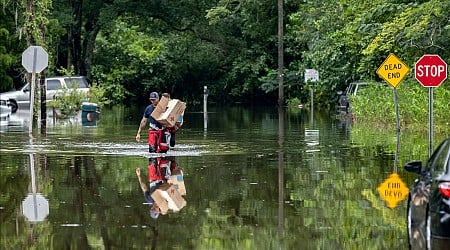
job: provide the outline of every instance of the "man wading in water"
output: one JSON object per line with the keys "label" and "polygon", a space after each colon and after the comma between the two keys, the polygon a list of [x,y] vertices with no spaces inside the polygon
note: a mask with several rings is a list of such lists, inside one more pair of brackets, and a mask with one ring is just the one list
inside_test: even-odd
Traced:
{"label": "man wading in water", "polygon": [[151,116],[151,114],[159,102],[159,96],[157,92],[151,92],[149,98],[151,104],[146,107],[144,114],[141,120],[139,128],[137,132],[136,139],[137,142],[140,142],[140,135],[142,130],[146,125],[147,121],[149,121],[148,138],[149,149],[149,153],[164,153],[168,150],[160,150],[159,145],[159,141],[161,140],[162,132],[162,125]]}

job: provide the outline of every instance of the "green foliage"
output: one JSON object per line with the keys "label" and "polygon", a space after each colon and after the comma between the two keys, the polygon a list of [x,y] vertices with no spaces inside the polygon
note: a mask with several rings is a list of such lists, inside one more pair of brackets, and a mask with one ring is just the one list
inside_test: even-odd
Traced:
{"label": "green foliage", "polygon": [[75,85],[73,89],[68,89],[66,88],[62,89],[62,93],[56,98],[48,103],[48,106],[51,107],[55,108],[61,112],[62,117],[65,117],[73,115],[81,109],[81,104],[83,100],[87,100],[87,96],[83,93],[78,91],[76,86]]}
{"label": "green foliage", "polygon": [[449,25],[448,14],[450,7],[450,3],[436,0],[432,0],[418,4],[416,3],[402,4],[398,6],[405,6],[402,8],[397,8],[397,15],[392,16],[389,21],[381,25],[380,33],[375,36],[371,42],[363,52],[364,54],[369,55],[378,51],[385,52],[399,52],[406,53],[405,61],[413,60],[425,53],[437,53],[443,56],[449,55],[447,49],[445,49],[445,45],[448,40],[449,30],[444,28]]}
{"label": "green foliage", "polygon": [[104,89],[105,95],[109,97],[112,103],[120,103],[132,93],[138,93],[143,91],[142,84],[146,82],[152,82],[152,73],[154,69],[153,65],[159,56],[162,44],[159,40],[138,30],[138,26],[128,26],[123,20],[118,20],[115,24],[114,29],[109,32],[103,32],[98,36],[97,41],[95,65],[92,70],[93,77],[98,80],[99,85]]}
{"label": "green foliage", "polygon": [[61,75],[66,76],[74,76],[75,74],[73,65],[72,67],[69,68],[71,69],[68,69],[61,67],[58,69],[57,68],[57,72]]}
{"label": "green foliage", "polygon": [[[393,88],[382,85],[369,87],[358,93],[358,96],[351,96],[353,114],[358,123],[371,124],[372,128],[376,127],[383,128],[396,126],[396,116],[394,102],[394,93]],[[397,89],[399,106],[400,123],[402,129],[412,129],[416,131],[427,131],[429,122],[428,89],[423,87],[412,78],[403,82]],[[450,114],[449,104],[450,90],[444,87],[434,88],[433,117],[436,132],[448,132],[448,118]]]}
{"label": "green foliage", "polygon": [[287,106],[290,108],[299,108],[302,104],[303,103],[299,100],[301,99],[295,98],[291,98],[293,99],[289,99],[287,103]]}
{"label": "green foliage", "polygon": [[[210,101],[215,102],[275,100],[278,94],[277,64],[277,6],[271,1],[184,0],[180,2],[162,1],[116,1],[109,3],[99,0],[87,1],[82,7],[62,1],[34,0],[36,8],[35,17],[24,7],[25,2],[3,1],[2,23],[0,29],[0,65],[4,71],[0,73],[0,89],[9,90],[12,86],[13,77],[21,74],[20,57],[25,45],[19,34],[25,34],[28,40],[43,44],[49,54],[50,61],[47,74],[51,74],[61,67],[73,68],[75,74],[85,73],[102,87],[111,103],[118,103],[144,97],[152,90],[171,92],[178,98],[200,103],[203,86],[207,86],[211,92]],[[450,56],[450,52],[447,48],[450,37],[450,2],[435,0],[421,1],[357,0],[349,1],[345,0],[305,1],[284,1],[284,86],[286,99],[297,98],[304,102],[308,100],[309,89],[302,80],[304,69],[315,68],[320,72],[320,80],[315,87],[315,105],[323,107],[334,106],[337,90],[342,90],[351,82],[358,80],[378,80],[376,70],[389,53],[394,53],[410,66],[423,54],[438,54],[446,61]],[[23,14],[17,21],[13,19],[15,10]],[[23,85],[16,76],[15,86]]]}
{"label": "green foliage", "polygon": [[102,107],[110,105],[112,102],[106,95],[106,89],[101,86],[99,86],[95,81],[90,87],[89,93],[88,94],[88,98],[89,102],[92,102],[97,104],[97,107],[102,108]]}
{"label": "green foliage", "polygon": [[18,36],[15,34],[16,28],[14,27],[15,23],[14,16],[14,9],[9,1],[0,1],[0,20],[2,20],[0,23],[0,92],[8,91],[14,88],[20,86],[15,86],[14,80],[19,75],[23,68],[20,63],[21,54],[23,51],[24,45],[24,41],[17,41]]}
{"label": "green foliage", "polygon": [[8,75],[6,69],[9,69],[13,64],[15,59],[13,54],[8,53],[8,48],[10,45],[8,44],[10,40],[10,36],[9,31],[5,29],[0,27],[0,69],[2,69],[0,72],[0,92],[2,92],[10,90],[13,86],[12,77]]}
{"label": "green foliage", "polygon": [[395,53],[411,66],[423,53],[434,53],[439,54],[445,58],[449,58],[449,52],[445,49],[449,38],[449,30],[445,28],[449,26],[450,22],[444,13],[449,13],[449,3],[439,1],[411,2],[407,3],[382,0],[374,1],[354,1],[350,4],[346,1],[324,1],[303,3],[299,4],[301,11],[289,14],[289,20],[286,37],[299,46],[308,46],[303,51],[302,57],[303,61],[291,63],[300,66],[301,73],[304,68],[312,67],[319,70],[321,79],[319,88],[323,91],[323,95],[319,95],[320,103],[326,103],[334,100],[333,95],[337,90],[342,89],[351,82],[357,80],[377,79],[376,70],[389,53]]}

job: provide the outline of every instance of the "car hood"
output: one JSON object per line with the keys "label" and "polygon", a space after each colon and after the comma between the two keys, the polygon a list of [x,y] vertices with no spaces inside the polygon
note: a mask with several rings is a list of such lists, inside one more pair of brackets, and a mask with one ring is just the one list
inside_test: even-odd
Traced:
{"label": "car hood", "polygon": [[0,93],[0,99],[8,100],[12,95],[13,97],[15,93],[13,93],[17,91],[10,91],[8,92]]}
{"label": "car hood", "polygon": [[13,90],[15,91],[11,91],[0,93],[0,98],[3,99],[8,99],[13,98],[18,95],[19,92],[20,94],[21,90]]}

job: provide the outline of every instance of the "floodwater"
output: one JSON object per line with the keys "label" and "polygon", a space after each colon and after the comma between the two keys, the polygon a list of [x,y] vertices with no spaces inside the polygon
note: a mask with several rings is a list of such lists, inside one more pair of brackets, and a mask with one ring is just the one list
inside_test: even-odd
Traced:
{"label": "floodwater", "polygon": [[186,194],[180,197],[186,202],[179,208],[160,215],[155,219],[150,216],[150,207],[141,190],[136,173],[138,166],[147,185],[148,147],[145,142],[137,143],[135,137],[142,111],[118,107],[102,111],[98,121],[85,127],[80,117],[62,121],[47,120],[47,133],[30,139],[27,124],[28,114],[21,111],[11,117],[11,123],[0,126],[0,189],[1,249],[277,249],[406,249],[407,245],[405,199],[390,209],[377,191],[377,187],[393,172],[398,172],[403,181],[410,184],[415,178],[403,170],[403,164],[410,160],[426,160],[427,152],[427,135],[403,136],[397,164],[395,159],[396,137],[389,131],[376,131],[354,123],[349,119],[337,119],[334,114],[304,110],[279,110],[273,107],[256,108],[252,107],[209,108],[207,117],[199,110],[186,109],[184,126],[176,134],[177,145],[164,156],[157,159],[176,162],[182,170]]}

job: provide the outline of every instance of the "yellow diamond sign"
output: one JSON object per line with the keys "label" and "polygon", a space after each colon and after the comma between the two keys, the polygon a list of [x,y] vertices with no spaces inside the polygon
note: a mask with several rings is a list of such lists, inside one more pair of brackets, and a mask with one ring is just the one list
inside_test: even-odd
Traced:
{"label": "yellow diamond sign", "polygon": [[406,184],[405,184],[397,173],[392,173],[377,189],[382,199],[386,201],[389,208],[395,208],[400,201],[404,200],[408,196],[409,190],[406,186]]}
{"label": "yellow diamond sign", "polygon": [[393,87],[396,88],[398,85],[400,83],[410,70],[408,66],[401,61],[398,57],[391,53],[377,70],[377,74],[388,83]]}

